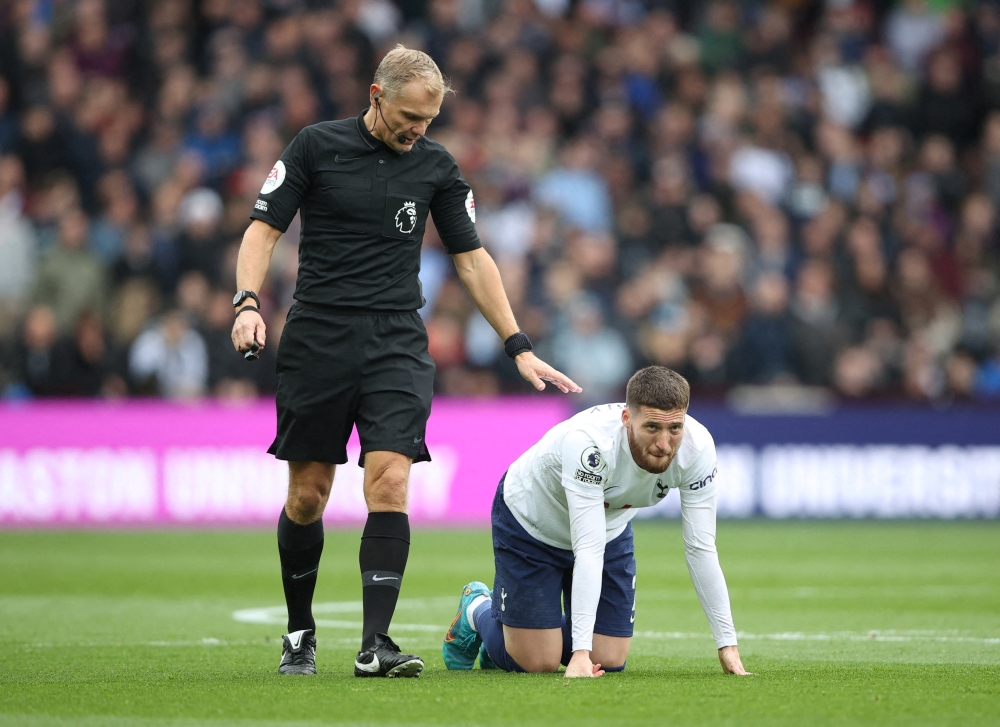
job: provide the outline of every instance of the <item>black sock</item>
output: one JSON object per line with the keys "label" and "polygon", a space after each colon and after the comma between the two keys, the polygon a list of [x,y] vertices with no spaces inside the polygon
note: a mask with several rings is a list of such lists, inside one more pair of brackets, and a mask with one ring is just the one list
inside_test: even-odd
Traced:
{"label": "black sock", "polygon": [[407,513],[389,512],[374,512],[369,514],[361,541],[359,560],[362,575],[364,622],[362,652],[375,644],[375,633],[387,633],[395,609],[408,556],[410,531]]}
{"label": "black sock", "polygon": [[322,519],[308,525],[300,525],[293,522],[282,508],[278,524],[277,535],[283,585],[288,613],[288,633],[306,629],[315,630],[315,622],[312,614],[311,607],[324,540]]}

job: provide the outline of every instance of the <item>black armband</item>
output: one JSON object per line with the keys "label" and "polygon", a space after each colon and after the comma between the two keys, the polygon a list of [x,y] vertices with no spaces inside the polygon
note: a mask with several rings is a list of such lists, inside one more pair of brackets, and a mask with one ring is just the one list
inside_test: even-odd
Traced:
{"label": "black armband", "polygon": [[512,360],[521,353],[532,351],[533,348],[529,338],[525,333],[519,331],[505,340],[504,345],[505,352]]}

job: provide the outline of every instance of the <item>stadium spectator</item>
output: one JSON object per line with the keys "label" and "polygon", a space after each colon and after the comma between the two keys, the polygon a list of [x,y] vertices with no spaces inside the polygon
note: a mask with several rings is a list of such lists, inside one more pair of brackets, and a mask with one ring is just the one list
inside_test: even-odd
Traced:
{"label": "stadium spectator", "polygon": [[5,77],[0,76],[0,155],[10,153],[14,148],[17,142],[19,133],[17,119],[12,107],[10,83]]}
{"label": "stadium spectator", "polygon": [[832,366],[837,354],[844,346],[847,340],[835,292],[834,272],[831,265],[824,260],[814,259],[805,263],[798,272],[791,308],[792,314],[792,327],[797,374],[801,382],[814,385],[829,385],[832,380]]}
{"label": "stadium spectator", "polygon": [[794,369],[791,322],[789,315],[789,287],[786,279],[780,272],[767,272],[758,277],[751,295],[751,312],[743,326],[739,339],[730,356],[734,370],[733,377],[737,381],[762,384],[791,380]]}
{"label": "stadium spectator", "polygon": [[597,172],[597,151],[591,141],[582,137],[569,142],[560,155],[560,165],[539,180],[536,192],[538,201],[559,211],[565,224],[587,231],[608,232],[611,228],[611,211],[609,193],[606,182]]}
{"label": "stadium spectator", "polygon": [[[636,365],[660,363],[684,372],[703,401],[739,383],[779,381],[831,387],[845,397],[986,400],[1000,329],[1000,244],[995,211],[1000,202],[1000,84],[992,71],[1000,62],[997,10],[989,2],[799,3],[718,0],[705,4],[543,0],[510,2],[383,0],[341,4],[282,2],[43,3],[27,0],[16,11],[0,8],[0,346],[11,361],[34,303],[55,311],[58,338],[71,335],[85,311],[100,316],[113,360],[123,359],[150,319],[177,302],[183,275],[196,270],[214,291],[232,286],[232,253],[264,176],[293,135],[307,124],[360,111],[373,61],[399,40],[431,52],[459,92],[430,131],[457,159],[476,195],[479,233],[501,266],[519,319],[540,346],[553,346],[572,318],[568,300],[598,300],[610,336],[593,340],[595,360],[612,359],[622,341]],[[519,384],[493,346],[479,344],[478,325],[429,226],[422,261],[426,319],[444,365],[437,384],[442,391],[519,391]],[[295,245],[283,244],[261,293],[273,311],[291,305],[296,274]],[[4,364],[8,392],[31,390],[22,368]],[[212,305],[191,312],[193,328],[210,336]],[[761,347],[748,331],[789,346]],[[220,389],[214,372],[201,391]],[[285,236],[297,240],[298,221]]]}
{"label": "stadium spectator", "polygon": [[34,303],[51,306],[55,314],[58,328],[61,332],[70,332],[83,312],[104,315],[107,293],[106,271],[98,259],[87,250],[90,222],[82,210],[75,208],[66,212],[58,222],[58,235],[55,246],[41,259],[32,297]]}
{"label": "stadium spectator", "polygon": [[555,331],[551,342],[553,359],[562,370],[574,372],[568,375],[584,389],[582,406],[597,403],[618,392],[633,372],[632,355],[622,334],[606,324],[600,300],[592,294],[582,293],[570,300],[567,306],[568,326],[561,326]]}
{"label": "stadium spectator", "polygon": [[[8,155],[0,157],[0,315],[7,320],[7,325],[13,322],[20,313],[35,276],[37,245],[34,225],[24,214],[24,174],[23,165],[17,156]],[[0,326],[0,330],[5,330],[7,326]]]}
{"label": "stadium spectator", "polygon": [[161,395],[170,398],[189,398],[204,395],[207,391],[209,367],[208,354],[205,343],[200,334],[191,327],[186,314],[178,309],[173,309],[166,312],[161,320],[138,336],[130,349],[128,367],[133,386],[141,393]]}
{"label": "stadium spectator", "polygon": [[57,342],[52,355],[52,368],[54,372],[54,390],[57,395],[67,397],[83,396],[92,397],[103,395],[120,395],[126,392],[125,380],[115,374],[108,340],[100,318],[92,313],[85,313],[79,318],[71,335],[63,337]]}
{"label": "stadium spectator", "polygon": [[14,379],[20,386],[15,385],[13,394],[18,395],[29,394],[37,396],[49,396],[57,394],[54,348],[58,339],[58,328],[55,314],[49,306],[37,305],[30,310],[24,320],[19,345],[15,347],[13,366]]}

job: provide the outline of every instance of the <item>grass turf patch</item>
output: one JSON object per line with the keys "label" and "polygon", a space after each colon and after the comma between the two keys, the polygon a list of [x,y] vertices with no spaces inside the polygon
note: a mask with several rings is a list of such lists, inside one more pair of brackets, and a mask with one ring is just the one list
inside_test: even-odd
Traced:
{"label": "grass turf patch", "polygon": [[730,588],[743,662],[755,677],[723,677],[705,620],[688,577],[677,523],[644,523],[636,527],[638,578],[636,631],[627,671],[597,680],[569,681],[556,676],[445,671],[439,642],[454,613],[461,586],[470,580],[492,581],[492,554],[487,531],[416,531],[393,635],[404,649],[422,654],[428,666],[419,680],[357,680],[350,674],[361,623],[356,531],[329,531],[316,595],[319,642],[317,678],[276,675],[284,617],[273,532],[0,532],[0,725],[145,727],[254,726],[310,724],[409,725],[696,724],[1000,724],[1000,569],[995,568],[1000,536],[994,523],[721,522],[718,548]]}

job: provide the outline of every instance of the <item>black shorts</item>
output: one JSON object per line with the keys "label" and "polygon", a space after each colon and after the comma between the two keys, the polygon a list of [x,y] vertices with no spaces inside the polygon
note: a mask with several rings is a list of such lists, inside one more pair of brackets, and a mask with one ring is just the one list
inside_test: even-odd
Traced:
{"label": "black shorts", "polygon": [[341,464],[347,462],[346,444],[356,423],[361,443],[361,466],[366,452],[384,450],[402,453],[417,462],[431,460],[423,438],[431,406],[435,365],[428,352],[428,335],[418,312],[379,315],[355,315],[297,302],[289,311],[277,353],[277,436],[268,451],[280,460],[311,461]]}

